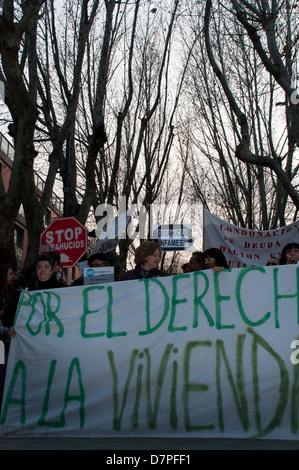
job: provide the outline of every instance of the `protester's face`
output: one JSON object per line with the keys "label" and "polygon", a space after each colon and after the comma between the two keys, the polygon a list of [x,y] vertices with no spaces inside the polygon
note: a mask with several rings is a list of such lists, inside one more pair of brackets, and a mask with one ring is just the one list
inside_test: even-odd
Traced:
{"label": "protester's face", "polygon": [[9,268],[7,272],[7,284],[9,285],[13,283],[13,272],[12,268]]}
{"label": "protester's face", "polygon": [[145,257],[145,261],[144,266],[146,266],[146,269],[153,269],[158,267],[161,260],[161,253],[159,249],[156,249],[154,253],[155,254],[148,255]]}
{"label": "protester's face", "polygon": [[211,269],[217,266],[217,263],[215,258],[214,257],[206,256],[204,260],[204,268],[207,269]]}
{"label": "protester's face", "polygon": [[296,264],[299,260],[299,249],[294,247],[289,250],[286,251],[286,264]]}
{"label": "protester's face", "polygon": [[183,273],[187,273],[192,272],[192,270],[190,266],[190,263],[186,263],[183,267]]}
{"label": "protester's face", "polygon": [[48,261],[38,261],[36,268],[36,272],[37,274],[38,280],[44,282],[50,279],[53,273],[53,269],[51,265]]}
{"label": "protester's face", "polygon": [[202,266],[202,262],[198,262],[194,256],[192,256],[189,261],[188,266],[189,264],[189,270],[190,272],[194,272],[197,271],[202,270],[203,264]]}

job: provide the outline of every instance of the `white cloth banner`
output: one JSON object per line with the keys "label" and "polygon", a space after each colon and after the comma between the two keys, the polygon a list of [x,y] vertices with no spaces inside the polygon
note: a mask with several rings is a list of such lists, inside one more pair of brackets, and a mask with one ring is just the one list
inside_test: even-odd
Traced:
{"label": "white cloth banner", "polygon": [[266,231],[257,231],[236,226],[227,222],[205,210],[204,215],[204,250],[213,247],[218,248],[223,252],[228,262],[230,268],[265,266],[269,258],[279,257],[284,246],[289,243],[294,242],[299,243],[299,220],[293,223],[284,227]]}
{"label": "white cloth banner", "polygon": [[0,423],[0,435],[5,436],[30,436],[119,437],[126,436],[236,438],[272,438],[297,440],[299,436],[299,332],[299,269],[295,266],[238,268],[217,273],[210,270],[162,278],[120,282],[102,285],[73,287],[22,294],[15,323],[16,337],[12,339]]}
{"label": "white cloth banner", "polygon": [[[95,245],[92,251],[91,255],[98,253],[106,253],[115,250],[117,246],[119,239],[126,238],[126,229],[131,219],[133,208],[130,208],[129,210],[120,214],[120,215],[113,218],[107,223],[106,223],[101,232],[97,226],[96,233],[98,237]],[[99,224],[101,227],[101,222]]]}

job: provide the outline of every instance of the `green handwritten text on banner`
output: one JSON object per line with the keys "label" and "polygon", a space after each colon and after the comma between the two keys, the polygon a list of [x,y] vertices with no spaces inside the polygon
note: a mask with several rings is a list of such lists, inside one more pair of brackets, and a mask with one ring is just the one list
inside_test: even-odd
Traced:
{"label": "green handwritten text on banner", "polygon": [[0,425],[0,433],[5,435],[42,436],[48,435],[75,436],[102,436],[249,437],[297,439],[299,430],[299,369],[295,346],[299,336],[299,266],[279,266],[236,269],[219,273],[204,271],[170,277],[59,289],[54,291],[24,292],[20,299],[15,325],[17,334],[11,345]]}

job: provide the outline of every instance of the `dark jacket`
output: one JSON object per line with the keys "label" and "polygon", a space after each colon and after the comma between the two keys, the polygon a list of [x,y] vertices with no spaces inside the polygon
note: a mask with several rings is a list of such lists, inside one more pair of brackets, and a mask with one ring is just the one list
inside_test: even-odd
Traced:
{"label": "dark jacket", "polygon": [[131,280],[142,279],[158,277],[162,277],[169,276],[169,274],[164,271],[155,268],[149,271],[143,270],[140,266],[136,266],[135,269],[131,270],[128,271],[122,274],[121,274],[119,279],[120,281]]}

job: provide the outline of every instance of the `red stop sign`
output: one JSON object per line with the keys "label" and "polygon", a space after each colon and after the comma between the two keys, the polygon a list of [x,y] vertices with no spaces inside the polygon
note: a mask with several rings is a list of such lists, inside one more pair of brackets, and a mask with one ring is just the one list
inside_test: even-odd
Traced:
{"label": "red stop sign", "polygon": [[87,251],[87,228],[79,222],[75,217],[65,217],[63,218],[55,218],[40,235],[40,241],[39,254],[45,254],[50,251],[53,251],[60,254],[62,267],[73,267]]}

